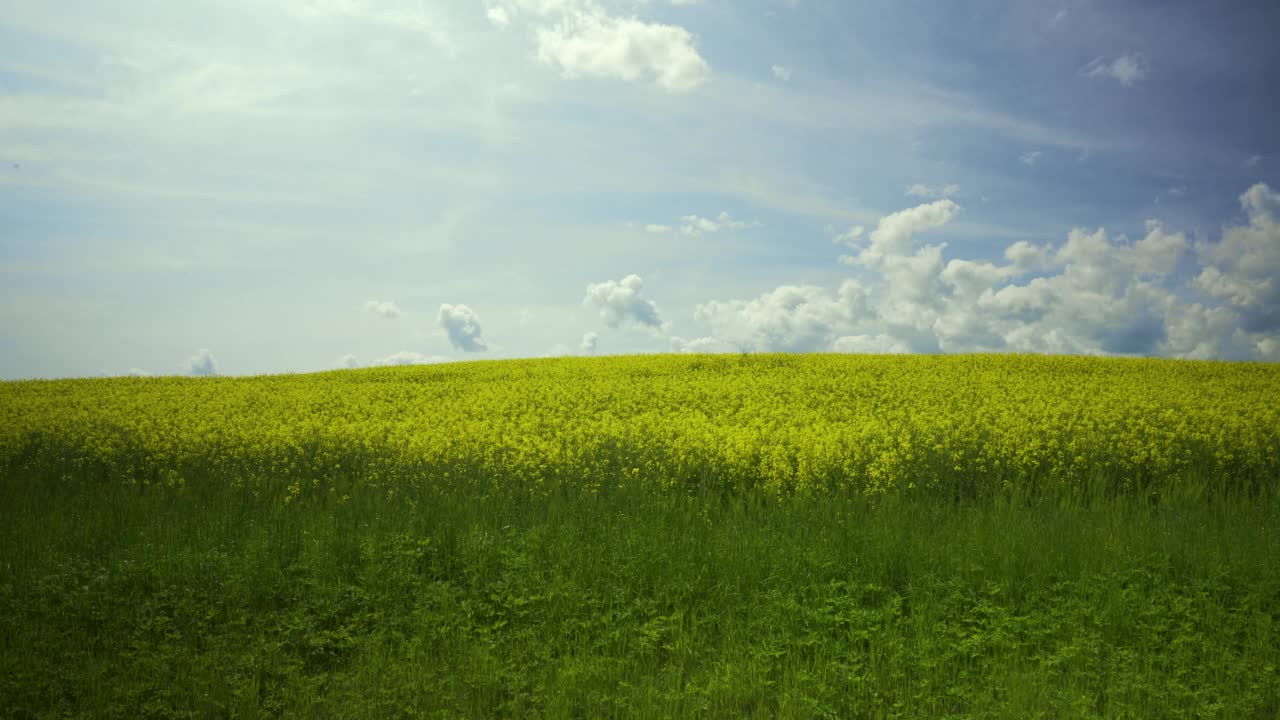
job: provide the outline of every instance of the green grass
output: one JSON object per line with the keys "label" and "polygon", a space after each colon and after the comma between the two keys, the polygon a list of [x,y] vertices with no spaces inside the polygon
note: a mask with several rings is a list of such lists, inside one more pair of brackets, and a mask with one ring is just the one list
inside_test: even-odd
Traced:
{"label": "green grass", "polygon": [[224,486],[139,489],[112,483],[45,483],[11,474],[0,478],[0,717],[455,717],[1280,718],[1280,505],[1275,499],[1205,497],[1161,502],[1125,497],[1086,502],[993,500],[959,505],[935,499],[825,497],[807,500],[625,492],[516,498],[419,487],[411,497],[362,492],[343,504],[312,498],[284,505]]}

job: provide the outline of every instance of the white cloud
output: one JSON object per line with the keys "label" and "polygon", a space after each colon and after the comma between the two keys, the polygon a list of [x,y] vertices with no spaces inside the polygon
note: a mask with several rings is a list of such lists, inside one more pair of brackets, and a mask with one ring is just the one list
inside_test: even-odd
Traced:
{"label": "white cloud", "polygon": [[360,368],[360,364],[355,355],[347,354],[339,358],[334,365],[337,368],[352,369]]}
{"label": "white cloud", "polygon": [[949,184],[942,186],[935,187],[917,183],[907,187],[905,195],[928,198],[931,197],[940,197],[944,198],[956,195],[960,192],[960,186],[956,184]]}
{"label": "white cloud", "polygon": [[657,306],[654,302],[640,297],[644,282],[640,276],[631,274],[618,281],[610,281],[588,284],[583,305],[599,309],[601,317],[609,328],[618,328],[625,324],[630,323],[658,330],[663,326]]}
{"label": "white cloud", "polygon": [[942,338],[942,346],[953,349],[974,345],[960,333],[987,338],[981,346],[1022,351],[1098,354],[1159,354],[1167,341],[1168,314],[1178,304],[1174,294],[1162,285],[1190,246],[1184,235],[1167,233],[1159,222],[1148,221],[1146,235],[1135,243],[1122,236],[1112,240],[1103,228],[1092,232],[1077,228],[1070,232],[1065,244],[1052,253],[1024,243],[1011,246],[1005,254],[1014,264],[999,269],[1001,281],[1043,265],[1058,272],[1033,279],[1023,285],[1012,283],[997,288],[994,277],[991,286],[981,292],[975,304],[954,303],[946,308],[946,317],[938,329],[944,330],[948,323],[959,331]]}
{"label": "white cloud", "polygon": [[854,225],[844,232],[833,237],[833,242],[839,244],[852,245],[864,235],[866,229],[861,225]]}
{"label": "white cloud", "polygon": [[151,377],[152,373],[144,369],[136,368],[130,368],[126,375],[136,377]]}
{"label": "white cloud", "polygon": [[364,306],[366,311],[387,319],[397,318],[401,316],[402,312],[393,301],[368,300]]}
{"label": "white cloud", "polygon": [[688,354],[699,353],[726,353],[739,352],[739,349],[715,337],[705,337],[689,340],[674,336],[669,339],[669,348],[671,352]]}
{"label": "white cloud", "polygon": [[809,285],[779,287],[751,300],[712,301],[698,305],[694,318],[711,326],[711,336],[683,343],[681,349],[723,347],[749,352],[804,352],[826,349],[837,335],[852,327],[863,313],[867,296],[864,289],[856,280],[847,280],[835,295],[820,287]]}
{"label": "white cloud", "polygon": [[508,11],[502,7],[492,7],[487,10],[486,15],[489,21],[498,28],[505,28],[510,24],[511,20]]}
{"label": "white cloud", "polygon": [[195,376],[212,376],[217,375],[217,362],[210,350],[202,348],[194,355],[186,360],[180,367],[184,373]]}
{"label": "white cloud", "polygon": [[784,66],[774,64],[771,69],[771,70],[774,77],[785,82],[790,80],[792,76],[792,71]]}
{"label": "white cloud", "polygon": [[835,352],[861,354],[906,354],[910,352],[910,348],[901,341],[885,334],[865,335],[842,336],[835,341],[832,348]]}
{"label": "white cloud", "polygon": [[1027,151],[1022,153],[1019,157],[1020,161],[1029,166],[1035,166],[1042,155],[1042,151]]}
{"label": "white cloud", "polygon": [[588,332],[583,335],[579,348],[582,352],[589,355],[594,355],[597,350],[599,337],[597,333],[593,332]]}
{"label": "white cloud", "polygon": [[1280,333],[1280,195],[1264,183],[1254,185],[1240,196],[1240,203],[1248,218],[1248,225],[1228,229],[1218,244],[1201,244],[1196,250],[1204,268],[1193,281],[1195,288],[1224,303],[1239,315],[1242,329],[1247,332]]}
{"label": "white cloud", "polygon": [[[401,351],[377,360],[372,363],[373,366],[398,366],[432,364],[450,362],[450,358],[436,355],[426,355],[412,351]],[[355,359],[350,356],[344,356],[348,358]],[[353,364],[346,367],[355,367]]]}
{"label": "white cloud", "polygon": [[504,7],[523,9],[538,20],[535,30],[538,60],[558,68],[565,78],[590,77],[618,79],[632,82],[650,79],[668,92],[685,92],[695,89],[709,78],[710,68],[696,48],[692,34],[680,26],[643,21],[637,18],[612,16],[593,0],[509,0]]}
{"label": "white cloud", "polygon": [[449,341],[454,348],[467,352],[482,352],[487,351],[488,347],[482,335],[482,330],[477,314],[468,306],[461,304],[456,305],[442,304],[439,310],[437,321],[439,326],[446,331]]}
{"label": "white cloud", "polygon": [[1144,78],[1146,74],[1146,62],[1144,56],[1139,53],[1125,53],[1110,61],[1102,57],[1095,58],[1082,71],[1087,77],[1108,77],[1116,80],[1126,87],[1131,86]]}
{"label": "white cloud", "polygon": [[1273,337],[1263,337],[1256,340],[1254,344],[1254,348],[1259,359],[1270,362],[1280,362],[1280,339]]}
{"label": "white cloud", "polygon": [[671,231],[673,227],[662,224],[648,224],[643,227],[645,231],[652,234],[663,234]]}
{"label": "white cloud", "polygon": [[1255,154],[1248,157],[1243,163],[1245,167],[1250,168],[1256,167],[1260,165],[1264,158],[1264,156],[1259,154]]}
{"label": "white cloud", "polygon": [[937,339],[928,331],[937,318],[937,304],[946,290],[943,281],[942,245],[928,245],[913,251],[914,237],[919,233],[938,228],[950,222],[961,209],[953,200],[943,199],[903,210],[883,217],[869,237],[867,245],[854,254],[841,256],[838,261],[880,275],[882,286],[874,313],[880,324],[874,335],[889,329],[916,350],[937,351]]}
{"label": "white cloud", "polygon": [[[713,301],[698,305],[694,318],[711,326],[710,335],[692,340],[672,338],[673,351],[741,351],[940,352],[1010,351],[1107,355],[1163,355],[1179,357],[1280,359],[1280,194],[1259,183],[1240,196],[1249,223],[1226,229],[1220,242],[1191,245],[1184,234],[1168,231],[1160,221],[1148,220],[1142,237],[1110,236],[1105,229],[1073,229],[1056,248],[1018,240],[1004,249],[1004,263],[955,258],[943,261],[943,244],[915,246],[917,234],[946,225],[960,209],[946,198],[885,216],[866,240],[854,231],[848,243],[860,250],[839,260],[864,272],[859,280],[846,280],[836,295],[821,287],[784,285],[753,300]],[[1191,257],[1201,266],[1189,285],[1213,302],[1189,302],[1176,291],[1181,265]]]}
{"label": "white cloud", "polygon": [[1246,306],[1258,304],[1264,294],[1271,290],[1270,278],[1260,281],[1242,278],[1237,274],[1226,273],[1214,265],[1203,269],[1193,282],[1196,287],[1212,296],[1236,306]]}
{"label": "white cloud", "polygon": [[909,251],[915,234],[946,225],[959,211],[959,206],[953,200],[943,199],[887,215],[881,219],[877,227],[869,236],[869,246],[855,257],[841,260],[847,263],[876,267],[889,257],[906,255]]}
{"label": "white cloud", "polygon": [[741,221],[732,219],[727,211],[722,211],[716,218],[712,219],[701,217],[697,215],[686,215],[681,218],[682,222],[681,231],[684,235],[697,236],[706,233],[714,233],[723,230],[731,230],[757,228],[762,224],[757,221]]}
{"label": "white cloud", "polygon": [[945,284],[951,287],[958,296],[972,300],[976,299],[982,292],[994,286],[1015,272],[1010,266],[1003,267],[985,262],[977,262],[961,259],[952,259],[941,269],[940,278]]}

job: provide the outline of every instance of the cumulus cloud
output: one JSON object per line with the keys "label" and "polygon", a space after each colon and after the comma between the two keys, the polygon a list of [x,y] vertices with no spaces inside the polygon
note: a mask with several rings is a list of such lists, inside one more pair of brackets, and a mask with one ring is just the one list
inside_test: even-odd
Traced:
{"label": "cumulus cloud", "polygon": [[[913,249],[914,237],[949,223],[961,209],[954,201],[945,198],[884,216],[864,240],[865,229],[857,226],[836,237],[836,241],[853,247],[857,252],[839,257],[841,262],[880,277],[878,288],[853,277],[844,281],[835,293],[814,285],[783,285],[752,300],[711,301],[697,306],[694,318],[710,326],[711,334],[693,341],[682,341],[682,350],[695,343],[708,347],[720,345],[743,351],[779,351],[800,352],[837,349],[848,352],[868,352],[870,348],[898,352],[910,349],[937,349],[937,341],[913,340],[915,335],[926,335],[938,314],[933,306],[948,290],[943,279],[942,244]],[[955,267],[951,275],[957,284],[980,285],[985,268]],[[1020,246],[1016,254],[1028,254]]]}
{"label": "cumulus cloud", "polygon": [[611,15],[601,4],[591,0],[506,0],[490,6],[487,13],[491,22],[503,28],[521,15],[532,20],[536,42],[536,54],[539,61],[557,68],[565,78],[592,77],[631,81],[651,81],[668,92],[687,92],[701,85],[710,75],[710,67],[696,48],[693,35],[681,26],[644,21],[636,17]]}
{"label": "cumulus cloud", "polygon": [[599,335],[594,332],[588,332],[584,334],[580,343],[580,350],[585,354],[594,355],[597,350]]}
{"label": "cumulus cloud", "polygon": [[1004,256],[1012,265],[1015,274],[1024,274],[1030,271],[1041,269],[1047,262],[1047,252],[1045,248],[1033,244],[1027,241],[1017,241],[1005,249]]}
{"label": "cumulus cloud", "polygon": [[879,274],[884,283],[877,312],[883,322],[910,336],[921,336],[918,349],[931,351],[937,348],[925,339],[928,327],[936,319],[933,307],[943,290],[941,275],[943,270],[942,251],[946,245],[928,245],[913,250],[915,235],[944,226],[958,214],[960,206],[950,199],[942,199],[887,215],[881,219],[864,247],[855,246],[859,252],[839,257],[841,263]]}
{"label": "cumulus cloud", "polygon": [[953,218],[960,208],[953,200],[943,199],[897,212],[884,217],[869,237],[869,244],[857,256],[842,256],[842,262],[878,267],[891,258],[908,255],[914,236],[918,233],[943,226]]}
{"label": "cumulus cloud", "polygon": [[[1006,279],[1030,268],[1029,257],[1051,269],[1051,274],[1032,279],[1024,284],[1010,283],[998,288],[994,284],[981,292],[972,311],[962,306],[947,308],[948,316],[973,315],[972,323],[981,323],[990,335],[1000,339],[988,345],[1022,351],[1144,355],[1159,354],[1168,341],[1168,314],[1177,304],[1177,298],[1164,284],[1190,246],[1183,234],[1166,232],[1161,223],[1149,220],[1145,237],[1133,242],[1123,236],[1111,238],[1105,230],[1072,229],[1064,245],[1051,253],[1043,249],[1036,258],[1028,245],[1005,252],[1015,263],[1003,269]],[[959,333],[949,339],[953,346],[964,345],[966,341]]]}
{"label": "cumulus cloud", "polygon": [[723,211],[715,218],[706,218],[691,214],[682,217],[681,232],[686,235],[693,236],[718,232],[724,230],[734,230],[755,228],[760,226],[759,221],[746,221],[734,220],[727,211]]}
{"label": "cumulus cloud", "polygon": [[217,363],[215,358],[209,349],[203,347],[194,355],[186,360],[179,368],[186,374],[197,376],[212,376],[217,375]]}
{"label": "cumulus cloud", "polygon": [[483,352],[488,350],[487,344],[482,335],[482,329],[477,314],[468,306],[461,304],[456,305],[442,304],[439,310],[437,321],[439,326],[446,331],[449,341],[454,348],[466,352]]}
{"label": "cumulus cloud", "polygon": [[678,351],[806,352],[825,349],[842,332],[852,327],[864,310],[866,303],[866,289],[854,279],[845,281],[835,294],[814,285],[783,285],[752,300],[713,301],[701,304],[696,308],[695,318],[711,326],[711,336],[688,341],[680,340]]}
{"label": "cumulus cloud", "polygon": [[610,281],[588,284],[583,302],[584,306],[597,308],[606,325],[611,328],[618,328],[626,324],[633,324],[658,330],[663,327],[657,306],[654,302],[640,297],[644,282],[640,276],[631,274],[618,281]]}
{"label": "cumulus cloud", "polygon": [[663,234],[671,231],[673,227],[663,224],[648,224],[644,226],[644,230],[649,233],[656,234]]}
{"label": "cumulus cloud", "polygon": [[393,301],[367,300],[364,306],[366,311],[387,319],[397,318],[401,316],[402,312]]}
{"label": "cumulus cloud", "polygon": [[813,285],[783,285],[752,300],[709,301],[696,306],[695,318],[711,329],[704,338],[670,340],[673,351],[830,351],[864,353],[1018,351],[1023,352],[1280,360],[1280,194],[1259,183],[1239,196],[1248,223],[1225,229],[1219,241],[1193,244],[1155,219],[1148,220],[1140,236],[1113,235],[1104,228],[1071,230],[1060,244],[1011,243],[997,261],[944,256],[946,243],[920,244],[920,235],[944,227],[956,217],[961,208],[946,197],[884,216],[868,236],[857,228],[836,238],[854,250],[838,259],[860,273],[840,285],[837,292]]}
{"label": "cumulus cloud", "polygon": [[355,369],[361,367],[357,357],[351,354],[346,354],[339,358],[335,364],[336,368]]}
{"label": "cumulus cloud", "polygon": [[1196,249],[1204,269],[1192,281],[1196,288],[1229,308],[1239,316],[1241,329],[1248,333],[1275,333],[1280,330],[1280,194],[1261,183],[1253,186],[1240,196],[1240,203],[1248,219],[1248,225],[1227,229],[1219,243],[1201,245]]}
{"label": "cumulus cloud", "polygon": [[1125,53],[1109,61],[1102,57],[1098,57],[1093,60],[1082,70],[1083,74],[1089,77],[1102,77],[1114,79],[1124,86],[1132,86],[1145,77],[1146,73],[1146,62],[1144,56],[1139,53]]}

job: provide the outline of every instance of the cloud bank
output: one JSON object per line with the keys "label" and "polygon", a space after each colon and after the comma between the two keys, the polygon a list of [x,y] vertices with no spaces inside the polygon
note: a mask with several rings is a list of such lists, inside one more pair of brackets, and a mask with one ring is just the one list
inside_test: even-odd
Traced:
{"label": "cloud bank", "polygon": [[1219,242],[1191,243],[1183,233],[1168,232],[1158,220],[1148,220],[1142,237],[1111,236],[1105,229],[1074,228],[1059,246],[1018,241],[1006,247],[1000,263],[945,257],[946,243],[918,243],[918,237],[948,225],[962,209],[946,198],[886,215],[864,241],[862,232],[848,232],[836,239],[855,249],[838,260],[856,273],[833,291],[815,285],[784,285],[750,300],[708,301],[697,306],[694,318],[710,328],[709,335],[691,340],[672,338],[674,351],[998,352],[1018,352],[1280,360],[1280,194],[1258,183],[1239,197],[1248,224],[1227,228]]}

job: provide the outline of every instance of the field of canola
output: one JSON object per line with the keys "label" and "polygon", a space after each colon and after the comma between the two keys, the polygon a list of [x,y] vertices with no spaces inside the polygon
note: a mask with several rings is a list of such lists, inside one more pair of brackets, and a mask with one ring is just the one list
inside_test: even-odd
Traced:
{"label": "field of canola", "polygon": [[188,486],[194,483],[226,483],[290,502],[309,499],[340,502],[361,491],[394,494],[425,484],[470,485],[482,493],[598,492],[637,486],[712,492],[760,489],[778,496],[840,492],[873,495],[896,490],[978,496],[1009,489],[1088,491],[1110,494],[1267,490],[1280,474],[1280,366],[1272,364],[1025,356],[722,355],[718,356],[641,356],[502,361],[237,378],[114,378],[0,383],[0,470],[45,482]]}
{"label": "field of canola", "polygon": [[1021,356],[718,355],[498,361],[241,378],[118,378],[0,383],[0,717],[699,718],[1277,718],[1280,708],[1280,365]]}

